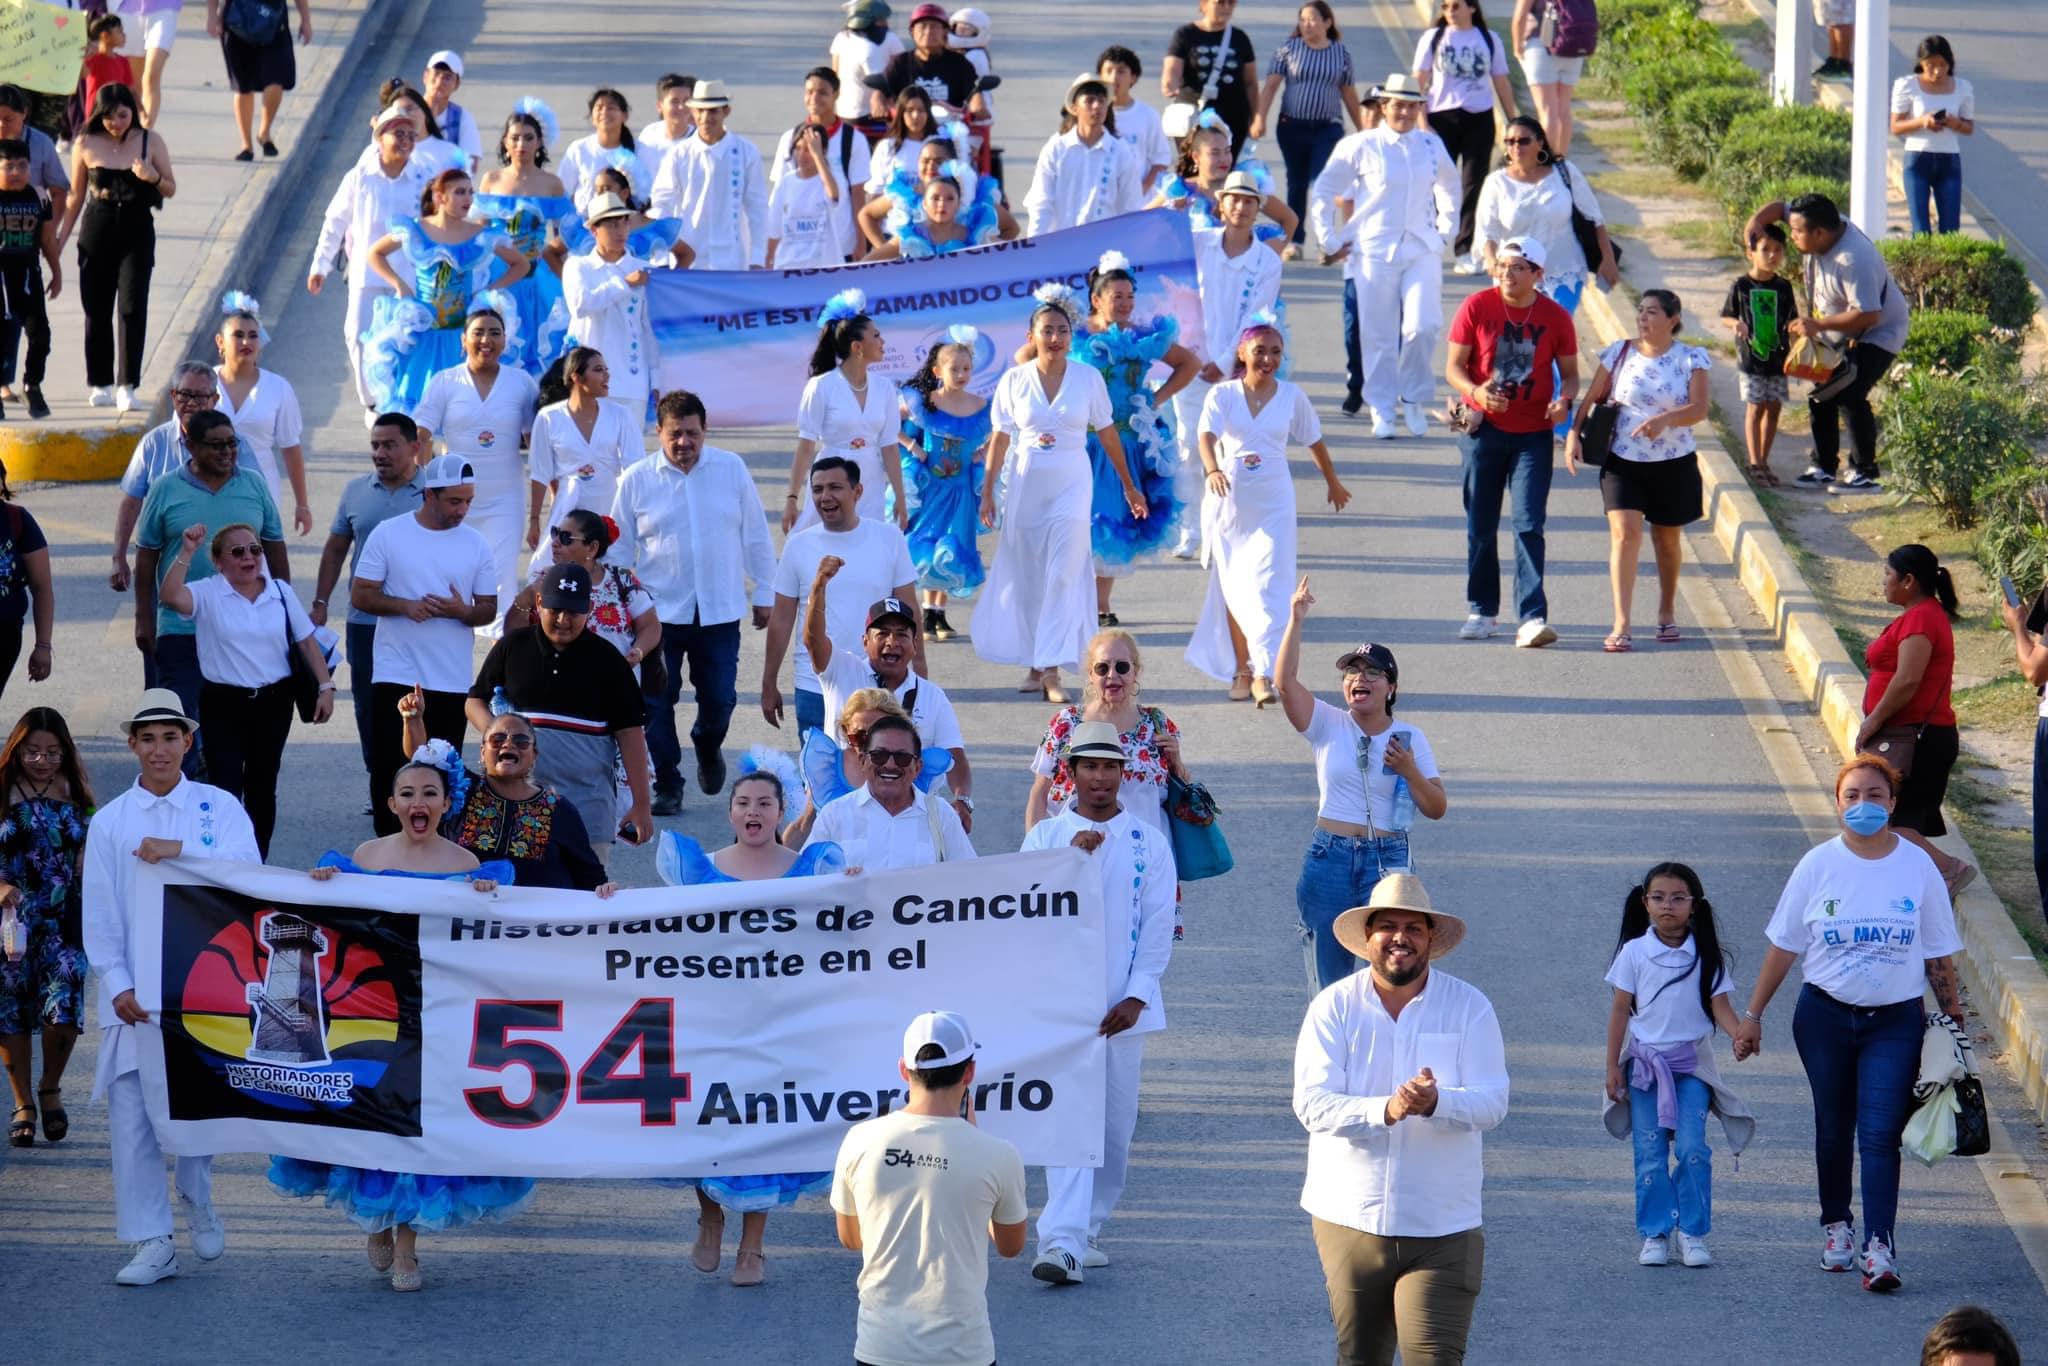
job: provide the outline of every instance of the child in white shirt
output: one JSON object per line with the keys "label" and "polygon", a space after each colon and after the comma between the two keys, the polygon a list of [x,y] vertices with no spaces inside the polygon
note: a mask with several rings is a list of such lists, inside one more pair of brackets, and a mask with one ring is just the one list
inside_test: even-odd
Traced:
{"label": "child in white shirt", "polygon": [[806,124],[791,144],[795,171],[778,179],[770,194],[767,221],[767,268],[841,265],[846,260],[843,245],[852,233],[847,188],[839,183],[831,157],[826,154],[824,129],[816,124]]}

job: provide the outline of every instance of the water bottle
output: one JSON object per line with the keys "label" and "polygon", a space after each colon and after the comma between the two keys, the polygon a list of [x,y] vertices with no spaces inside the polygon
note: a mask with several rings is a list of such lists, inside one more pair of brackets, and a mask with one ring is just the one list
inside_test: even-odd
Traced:
{"label": "water bottle", "polygon": [[0,946],[9,962],[19,962],[24,958],[27,946],[27,925],[20,920],[17,903],[9,902],[0,911]]}
{"label": "water bottle", "polygon": [[1396,775],[1395,779],[1390,828],[1404,833],[1412,828],[1416,807],[1409,785],[1405,777]]}
{"label": "water bottle", "polygon": [[502,685],[494,687],[490,703],[490,710],[493,717],[501,716],[511,713],[514,709]]}

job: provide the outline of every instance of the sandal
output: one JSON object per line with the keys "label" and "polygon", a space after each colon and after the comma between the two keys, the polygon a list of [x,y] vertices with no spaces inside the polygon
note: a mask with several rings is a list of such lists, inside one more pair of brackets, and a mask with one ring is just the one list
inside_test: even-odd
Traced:
{"label": "sandal", "polygon": [[395,1262],[395,1230],[386,1229],[368,1235],[366,1246],[367,1259],[372,1270],[380,1274],[390,1272]]}
{"label": "sandal", "polygon": [[745,1288],[761,1285],[765,1278],[765,1258],[761,1249],[741,1247],[736,1254],[735,1268],[729,1279],[732,1286]]}
{"label": "sandal", "polygon": [[1228,692],[1228,698],[1232,701],[1248,701],[1252,695],[1252,674],[1248,668],[1235,673]]}
{"label": "sandal", "polygon": [[1762,487],[1780,487],[1781,481],[1767,464],[1746,466],[1745,471],[1751,481]]}
{"label": "sandal", "polygon": [[1631,636],[1626,633],[1615,633],[1607,636],[1603,643],[1603,650],[1608,653],[1623,653],[1630,652],[1632,648]]}
{"label": "sandal", "polygon": [[[8,1139],[10,1146],[18,1148],[33,1147],[36,1128],[36,1109],[32,1104],[15,1107],[8,1131]],[[27,1116],[26,1120],[22,1119],[23,1114]]]}
{"label": "sandal", "polygon": [[53,1143],[60,1141],[68,1135],[68,1114],[62,1106],[47,1103],[44,1098],[55,1095],[61,1097],[61,1087],[39,1088],[37,1095],[41,1110],[43,1133],[46,1140]]}
{"label": "sandal", "polygon": [[1661,623],[1657,626],[1655,638],[1658,643],[1678,643],[1681,639],[1680,627],[1674,622]]}
{"label": "sandal", "polygon": [[722,1216],[716,1219],[705,1219],[700,1216],[698,1232],[692,1251],[692,1264],[698,1270],[706,1274],[715,1273],[721,1261],[724,1220]]}

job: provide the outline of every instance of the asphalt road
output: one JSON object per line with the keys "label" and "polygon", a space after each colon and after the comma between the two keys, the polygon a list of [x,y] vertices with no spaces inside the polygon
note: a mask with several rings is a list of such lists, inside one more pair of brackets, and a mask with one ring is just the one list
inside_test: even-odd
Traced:
{"label": "asphalt road", "polygon": [[[1297,265],[1288,274],[1297,373],[1325,413],[1340,474],[1359,497],[1340,517],[1303,481],[1301,562],[1322,600],[1307,653],[1316,685],[1344,645],[1370,637],[1400,655],[1403,718],[1425,729],[1443,765],[1452,808],[1416,838],[1419,868],[1437,901],[1471,918],[1471,938],[1444,966],[1490,994],[1506,1030],[1514,1092],[1509,1118],[1487,1141],[1488,1268],[1471,1345],[1475,1362],[1566,1363],[1651,1355],[1670,1362],[1910,1359],[1932,1319],[1964,1300],[1994,1306],[2024,1341],[2048,1341],[2048,1301],[1973,1163],[1907,1170],[1900,1229],[1904,1293],[1882,1299],[1818,1270],[1809,1102],[1783,1006],[1771,1012],[1764,1056],[1730,1073],[1763,1122],[1739,1172],[1720,1158],[1712,1271],[1636,1267],[1628,1149],[1598,1123],[1606,970],[1626,886],[1652,861],[1682,857],[1703,871],[1745,992],[1763,952],[1762,928],[1786,874],[1812,840],[1765,749],[1823,747],[1818,729],[1776,711],[1782,669],[1707,541],[1696,537],[1683,644],[1604,656],[1606,535],[1591,479],[1560,480],[1551,501],[1549,586],[1561,643],[1540,653],[1453,638],[1462,614],[1463,529],[1455,448],[1445,435],[1375,444],[1339,414],[1337,275]],[[90,1048],[72,1071],[73,1138],[0,1164],[0,1268],[17,1289],[6,1355],[15,1360],[198,1362],[376,1351],[430,1360],[540,1360],[575,1355],[738,1363],[843,1360],[851,1353],[856,1258],[838,1248],[822,1201],[770,1220],[767,1286],[740,1292],[689,1267],[693,1197],[627,1181],[550,1182],[519,1222],[422,1240],[428,1293],[396,1299],[363,1265],[360,1235],[337,1216],[275,1197],[257,1155],[222,1157],[215,1192],[231,1238],[227,1258],[148,1291],[117,1290],[103,1110],[86,1104]],[[1166,982],[1172,1027],[1150,1043],[1131,1187],[1105,1238],[1117,1262],[1071,1293],[1039,1287],[1020,1261],[993,1268],[991,1304],[1004,1361],[1321,1362],[1332,1356],[1320,1272],[1298,1198],[1305,1139],[1288,1106],[1293,1038],[1306,1000],[1291,890],[1315,808],[1310,754],[1278,713],[1231,703],[1181,661],[1202,571],[1170,562],[1122,584],[1117,608],[1146,648],[1145,695],[1180,721],[1190,762],[1220,797],[1239,870],[1187,890],[1187,935]],[[652,79],[671,67],[720,74],[733,86],[735,130],[765,145],[794,113],[796,76],[823,52],[835,11],[821,4],[756,6],[730,38],[668,42],[712,13],[639,0],[580,6],[434,4],[420,33],[364,68],[412,73],[440,46],[464,51],[471,73],[461,100],[490,119],[519,94],[540,94],[577,130],[583,95],[600,82],[625,87],[650,118]],[[56,699],[75,716],[103,794],[129,781],[111,722],[139,684],[126,610],[103,587],[112,492],[104,486],[35,490],[28,501],[50,529],[62,610],[58,677],[39,693],[17,681],[16,703]],[[357,151],[367,91],[275,249],[273,277],[255,282],[275,337],[266,361],[293,379],[306,406],[315,509],[324,522],[342,480],[366,467],[363,432],[339,359],[340,292],[310,300],[297,286],[326,191]],[[997,11],[1003,142],[1022,177],[1067,80],[1110,41],[1158,53],[1183,7],[1032,4]],[[931,668],[958,704],[976,764],[982,849],[1013,849],[1045,706],[1016,697],[1012,670],[982,667],[964,642],[934,647]],[[275,856],[289,866],[366,836],[353,731],[340,724],[294,737]],[[780,490],[790,433],[723,433],[769,490]],[[747,637],[734,745],[774,738],[750,702],[760,637]],[[1366,21],[1346,28],[1362,72],[1395,66],[1395,49]],[[722,839],[724,804],[693,796],[678,826],[703,840]],[[1262,54],[1286,32],[1285,6],[1240,10]],[[627,880],[651,881],[649,856],[629,853],[615,865]],[[319,541],[295,544],[297,576],[310,580]],[[1032,982],[986,983],[986,990],[1030,994]]]}

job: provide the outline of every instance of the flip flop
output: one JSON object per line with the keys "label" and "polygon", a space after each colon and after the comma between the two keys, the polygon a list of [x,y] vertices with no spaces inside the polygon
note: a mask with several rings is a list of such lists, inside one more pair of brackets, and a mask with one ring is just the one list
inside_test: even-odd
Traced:
{"label": "flip flop", "polygon": [[1674,622],[1660,623],[1656,629],[1655,638],[1658,643],[1678,643],[1681,639],[1680,627]]}
{"label": "flip flop", "polygon": [[1603,642],[1603,651],[1609,653],[1623,653],[1630,652],[1632,648],[1631,638],[1626,632],[1608,635]]}

